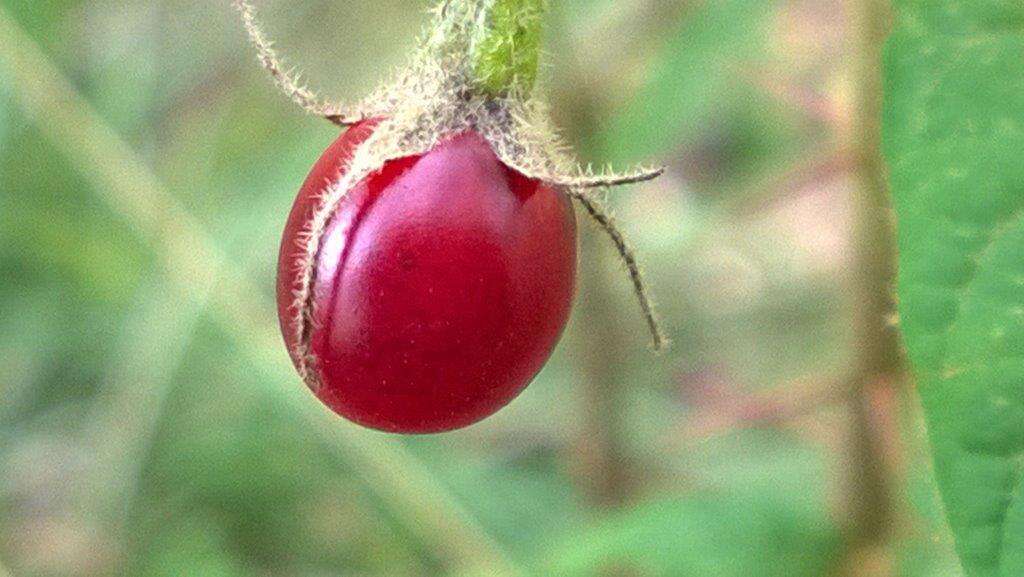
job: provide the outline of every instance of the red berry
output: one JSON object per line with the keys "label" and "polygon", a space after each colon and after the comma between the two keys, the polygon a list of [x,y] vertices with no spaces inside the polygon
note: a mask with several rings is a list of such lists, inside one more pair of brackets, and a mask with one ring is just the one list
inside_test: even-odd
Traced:
{"label": "red berry", "polygon": [[[285,341],[299,370],[306,352],[307,379],[320,399],[340,415],[370,428],[403,433],[439,432],[466,426],[493,414],[521,392],[550,356],[569,315],[574,288],[576,257],[576,229],[571,202],[563,193],[505,167],[482,137],[470,131],[444,141],[425,154],[393,160],[352,187],[326,223],[314,262],[310,298],[297,303],[295,293],[302,285],[307,250],[304,236],[326,190],[337,180],[358,146],[373,133],[373,121],[355,125],[328,148],[302,186],[284,232],[278,270],[278,308]],[[303,313],[312,321],[301,335]]]}

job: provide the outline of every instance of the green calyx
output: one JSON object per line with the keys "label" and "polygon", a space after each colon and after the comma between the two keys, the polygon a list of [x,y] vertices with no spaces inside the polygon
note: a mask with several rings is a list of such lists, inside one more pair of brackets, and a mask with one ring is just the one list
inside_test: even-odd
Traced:
{"label": "green calyx", "polygon": [[535,83],[538,70],[542,24],[547,2],[543,0],[490,0],[489,5],[485,10],[475,32],[471,48],[472,70],[478,89],[491,97],[503,97],[513,93],[523,96],[528,95]]}

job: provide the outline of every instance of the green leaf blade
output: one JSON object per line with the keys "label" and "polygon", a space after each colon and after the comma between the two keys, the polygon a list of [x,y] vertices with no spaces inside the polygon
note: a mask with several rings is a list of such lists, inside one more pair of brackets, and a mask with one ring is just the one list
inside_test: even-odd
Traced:
{"label": "green leaf blade", "polygon": [[885,62],[886,94],[884,141],[898,223],[900,321],[908,353],[916,374],[928,424],[938,483],[965,570],[972,577],[1024,575],[1024,506],[1020,502],[1021,461],[1024,456],[1024,160],[1024,6],[1012,1],[904,0],[897,3],[897,27],[888,43]]}

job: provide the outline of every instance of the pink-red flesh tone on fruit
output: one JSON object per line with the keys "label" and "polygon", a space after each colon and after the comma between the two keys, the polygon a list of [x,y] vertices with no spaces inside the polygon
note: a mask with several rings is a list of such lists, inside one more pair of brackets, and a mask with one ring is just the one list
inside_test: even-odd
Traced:
{"label": "pink-red flesh tone on fruit", "polygon": [[[570,200],[557,190],[525,177],[503,165],[483,138],[469,131],[441,143],[428,153],[391,161],[352,187],[328,222],[316,260],[312,296],[314,324],[308,334],[319,384],[317,396],[337,413],[364,426],[392,432],[415,433],[441,432],[466,426],[493,414],[519,394],[547,361],[567,321],[573,297],[576,261],[576,227]],[[298,262],[306,253],[299,239],[328,185],[334,183],[359,144],[373,132],[373,122],[355,125],[328,148],[303,185],[286,226],[279,263],[278,304],[284,338],[293,357],[298,346],[297,311],[293,293],[300,282]]]}

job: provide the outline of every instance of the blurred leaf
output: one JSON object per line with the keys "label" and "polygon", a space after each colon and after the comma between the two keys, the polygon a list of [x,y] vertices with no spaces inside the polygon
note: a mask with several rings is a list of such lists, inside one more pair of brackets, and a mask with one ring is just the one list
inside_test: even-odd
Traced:
{"label": "blurred leaf", "polygon": [[226,549],[227,535],[213,520],[196,517],[189,517],[181,521],[167,524],[150,545],[150,554],[139,573],[144,577],[177,577],[183,575],[202,575],[206,577],[242,577],[249,574],[230,554]]}
{"label": "blurred leaf", "polygon": [[77,9],[80,5],[84,4],[83,0],[36,0],[29,2],[17,0],[0,0],[0,4],[9,9],[25,28],[33,34],[38,42],[50,50],[65,50],[73,48],[66,35],[67,14]]}
{"label": "blurred leaf", "polygon": [[1024,165],[1019,157],[1024,146],[1024,6],[1014,0],[944,0],[940,1],[904,0],[897,2],[897,27],[886,49],[885,149],[891,166],[891,179],[899,226],[900,273],[898,283],[901,323],[909,355],[917,374],[935,460],[936,475],[960,555],[968,575],[982,577],[1024,575],[1024,486],[1020,481],[1021,458],[1024,453],[1024,258],[1024,220]]}
{"label": "blurred leaf", "polygon": [[[453,492],[495,539],[508,544],[510,553],[528,557],[544,547],[555,537],[574,527],[581,519],[581,507],[574,499],[574,488],[564,476],[559,475],[560,455],[550,451],[536,450],[513,459],[502,458],[502,454],[496,454],[491,453],[475,459],[473,455],[464,455],[462,459],[444,464],[443,478],[452,486]],[[444,451],[435,451],[435,460],[443,463],[444,455],[450,454],[451,448]]]}
{"label": "blurred leaf", "polygon": [[737,90],[737,75],[741,70],[741,64],[762,52],[766,42],[765,28],[772,4],[766,0],[721,0],[699,3],[696,10],[670,38],[662,50],[653,60],[646,84],[629,104],[628,110],[616,117],[608,131],[615,138],[607,138],[613,158],[648,158],[674,148],[677,142],[691,138],[713,118],[721,115],[722,108],[740,104],[750,95]]}
{"label": "blurred leaf", "polygon": [[675,577],[681,575],[700,575],[706,577],[773,577],[825,575],[836,552],[834,543],[814,524],[793,524],[772,505],[754,495],[704,494],[692,497],[650,501],[630,510],[609,517],[574,536],[554,551],[548,575],[596,577],[609,568],[620,568],[644,577]]}
{"label": "blurred leaf", "polygon": [[[767,503],[773,503],[777,510],[803,520],[794,524],[819,524],[824,534],[834,535],[835,525],[826,522],[826,483],[828,468],[821,450],[801,440],[771,429],[751,429],[739,431],[713,440],[702,449],[687,456],[680,465],[699,473],[699,478],[717,490],[728,493],[747,494]],[[808,479],[821,480],[808,483]]]}
{"label": "blurred leaf", "polygon": [[[4,71],[0,70],[0,149],[4,148],[9,137],[14,128],[12,114],[13,105],[4,85],[6,81]],[[3,182],[4,178],[0,177],[0,197],[9,195],[10,191]]]}
{"label": "blurred leaf", "polygon": [[905,425],[901,436],[909,449],[905,493],[908,504],[906,528],[899,535],[896,550],[899,577],[963,577],[963,572],[957,560],[952,536],[946,523],[930,457],[926,451],[927,441],[923,418],[918,409],[916,394],[906,390],[906,399],[899,405],[909,407],[912,414]]}
{"label": "blurred leaf", "polygon": [[839,532],[827,509],[824,480],[827,474],[821,451],[769,430],[752,430],[725,437],[675,463],[679,470],[665,472],[670,475],[696,477],[702,490],[688,497],[655,499],[607,517],[587,529],[570,531],[565,541],[552,550],[550,574],[585,577],[599,576],[601,568],[614,567],[636,570],[640,577],[676,577],[684,574],[717,577],[825,575],[839,553]]}

